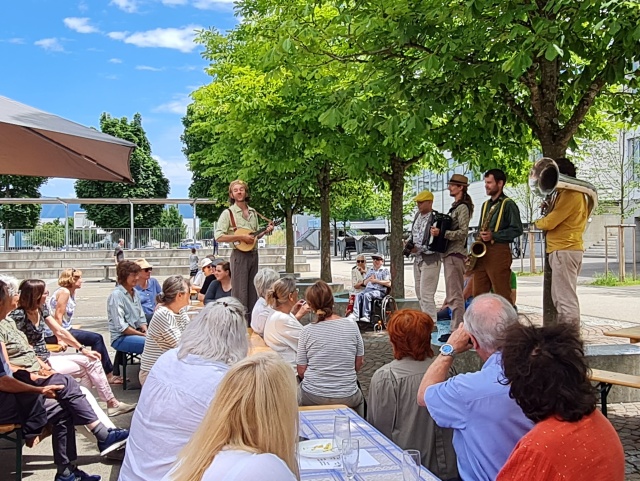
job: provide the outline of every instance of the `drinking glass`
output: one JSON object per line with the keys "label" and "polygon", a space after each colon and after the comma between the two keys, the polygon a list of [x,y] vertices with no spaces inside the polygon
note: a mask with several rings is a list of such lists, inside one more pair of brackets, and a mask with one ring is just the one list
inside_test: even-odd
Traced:
{"label": "drinking glass", "polygon": [[353,480],[357,473],[359,458],[359,439],[346,439],[342,441],[341,448],[341,458],[343,469],[348,480]]}
{"label": "drinking glass", "polygon": [[410,450],[404,450],[402,456],[402,465],[403,481],[420,481],[420,476],[421,456],[419,450],[408,449]]}
{"label": "drinking glass", "polygon": [[340,415],[335,416],[334,422],[333,443],[333,448],[337,453],[341,452],[342,445],[342,441],[351,439],[350,428],[350,420],[348,416]]}

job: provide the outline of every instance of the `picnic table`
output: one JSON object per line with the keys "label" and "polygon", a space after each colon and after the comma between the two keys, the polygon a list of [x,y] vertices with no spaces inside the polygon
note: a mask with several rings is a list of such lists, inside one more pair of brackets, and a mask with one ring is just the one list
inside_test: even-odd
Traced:
{"label": "picnic table", "polygon": [[[336,415],[344,415],[349,416],[351,423],[351,436],[359,439],[361,452],[365,451],[379,464],[359,467],[356,478],[359,481],[372,481],[376,480],[403,481],[402,464],[402,449],[396,445],[370,424],[345,406],[335,405],[337,406],[318,406],[312,409],[300,408],[300,435],[310,439],[332,439],[334,419]],[[347,479],[342,469],[325,468],[313,470],[301,469],[301,481],[334,481]],[[440,481],[437,477],[425,468],[421,466],[420,481]]]}
{"label": "picnic table", "polygon": [[640,326],[636,326],[638,327],[633,327],[604,332],[604,335],[612,337],[616,337],[629,338],[631,344],[635,344],[636,343],[640,343]]}
{"label": "picnic table", "polygon": [[114,280],[109,277],[109,268],[112,267],[116,267],[115,263],[113,261],[109,262],[97,263],[93,263],[90,265],[98,267],[99,266],[104,268],[104,278],[99,281],[100,282],[115,282]]}

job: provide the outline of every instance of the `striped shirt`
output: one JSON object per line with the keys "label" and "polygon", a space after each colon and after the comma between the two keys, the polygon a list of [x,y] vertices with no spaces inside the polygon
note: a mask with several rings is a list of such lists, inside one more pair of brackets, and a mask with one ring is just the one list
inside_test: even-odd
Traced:
{"label": "striped shirt", "polygon": [[297,359],[297,365],[307,366],[301,386],[307,392],[313,395],[332,398],[348,397],[356,393],[358,389],[355,367],[355,357],[364,355],[364,344],[357,325],[354,321],[344,318],[332,320],[327,320],[305,326],[302,330],[298,344]]}
{"label": "striped shirt", "polygon": [[164,352],[177,347],[182,335],[190,320],[187,314],[187,308],[183,308],[178,314],[176,314],[163,305],[159,305],[155,311],[149,325],[145,341],[145,345],[141,359],[141,365],[140,370],[149,372],[157,360]]}

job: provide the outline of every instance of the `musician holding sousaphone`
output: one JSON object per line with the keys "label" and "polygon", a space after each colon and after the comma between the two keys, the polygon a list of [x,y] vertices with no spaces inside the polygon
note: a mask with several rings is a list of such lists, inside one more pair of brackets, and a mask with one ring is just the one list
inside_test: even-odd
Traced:
{"label": "musician holding sousaphone", "polygon": [[[218,221],[214,236],[217,242],[227,242],[232,246],[233,250],[230,257],[231,269],[231,282],[233,294],[247,309],[247,322],[250,323],[250,314],[258,298],[253,281],[258,269],[259,260],[257,246],[257,240],[274,229],[273,223],[259,214],[255,209],[249,207],[249,192],[247,183],[241,180],[233,180],[229,186],[229,195],[230,207],[222,212]],[[266,228],[259,230],[259,216],[270,222]]]}
{"label": "musician holding sousaphone", "polygon": [[493,291],[511,303],[511,268],[512,258],[509,244],[517,237],[523,234],[523,229],[519,208],[515,202],[504,194],[503,190],[507,180],[506,174],[501,169],[491,169],[484,174],[485,192],[490,198],[482,204],[480,227],[477,239],[470,248],[471,263],[473,267],[474,281],[474,297]]}
{"label": "musician holding sousaphone", "polygon": [[551,282],[551,297],[558,315],[558,321],[580,327],[580,308],[576,288],[577,280],[582,264],[584,248],[583,235],[590,214],[597,204],[597,195],[595,187],[587,182],[576,179],[576,169],[573,163],[565,158],[559,158],[554,161],[549,158],[542,158],[535,163],[530,175],[530,184],[533,190],[546,198],[543,208],[543,217],[535,221],[535,226],[546,233],[546,251],[549,255],[549,265],[552,271]]}
{"label": "musician holding sousaphone", "polygon": [[[469,183],[466,176],[454,173],[448,183],[448,190],[454,201],[448,213],[451,219],[447,230],[435,226],[431,226],[431,236],[436,237],[442,236],[447,241],[446,249],[442,254],[442,262],[444,269],[446,296],[445,303],[451,308],[451,321],[450,332],[456,329],[462,321],[465,310],[464,287],[465,262],[467,254],[467,241],[470,218],[472,217],[474,208],[473,202],[467,191]],[[449,336],[445,334],[438,339],[442,342],[446,342]]]}

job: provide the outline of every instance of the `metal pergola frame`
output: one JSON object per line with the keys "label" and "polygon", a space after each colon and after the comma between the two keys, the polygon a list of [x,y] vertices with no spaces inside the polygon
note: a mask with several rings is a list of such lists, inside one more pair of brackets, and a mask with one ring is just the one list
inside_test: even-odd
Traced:
{"label": "metal pergola frame", "polygon": [[109,204],[130,205],[130,227],[131,231],[130,242],[130,248],[133,249],[134,243],[134,205],[139,204],[145,205],[154,204],[191,205],[193,208],[193,221],[194,237],[196,232],[196,204],[216,204],[218,201],[204,198],[186,199],[152,198],[62,198],[58,197],[54,198],[46,198],[0,198],[0,205],[5,204],[60,204],[65,206],[65,245],[69,246],[69,232],[68,227],[69,205],[92,204]]}

